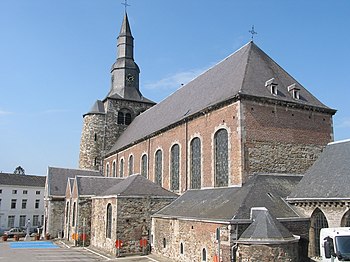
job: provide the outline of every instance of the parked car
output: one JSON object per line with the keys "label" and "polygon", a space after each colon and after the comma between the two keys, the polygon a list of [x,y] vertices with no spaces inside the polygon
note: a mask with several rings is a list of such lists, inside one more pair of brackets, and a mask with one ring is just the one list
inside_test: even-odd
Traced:
{"label": "parked car", "polygon": [[4,232],[4,235],[6,235],[10,238],[16,236],[14,235],[18,235],[20,237],[25,237],[26,233],[26,231],[25,233],[22,229],[18,228],[12,228],[9,230]]}

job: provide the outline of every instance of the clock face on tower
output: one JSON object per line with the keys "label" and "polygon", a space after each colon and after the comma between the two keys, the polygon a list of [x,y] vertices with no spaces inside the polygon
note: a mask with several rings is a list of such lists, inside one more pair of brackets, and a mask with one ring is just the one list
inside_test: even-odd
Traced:
{"label": "clock face on tower", "polygon": [[135,79],[134,75],[130,74],[129,73],[126,77],[126,79],[128,83],[132,83]]}

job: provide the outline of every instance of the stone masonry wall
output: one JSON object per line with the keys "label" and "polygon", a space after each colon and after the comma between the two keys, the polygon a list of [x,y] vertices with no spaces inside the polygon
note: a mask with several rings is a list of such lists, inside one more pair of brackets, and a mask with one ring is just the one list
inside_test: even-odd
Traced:
{"label": "stone masonry wall", "polygon": [[[218,243],[216,240],[216,229],[221,228],[220,234],[221,240],[220,245],[221,247],[220,252],[222,261],[231,261],[230,246],[230,226],[214,223],[208,223],[173,219],[153,218],[152,224],[153,242],[153,252],[160,255],[168,257],[173,261],[185,262],[202,261],[202,253],[205,248],[207,256],[207,261],[213,261],[214,256],[218,254]],[[183,254],[181,254],[180,245],[183,244]]]}
{"label": "stone masonry wall", "polygon": [[243,135],[245,163],[245,171],[247,174],[262,173],[294,173],[298,174],[303,173],[312,165],[319,155],[326,144],[333,141],[332,116],[325,113],[321,113],[310,110],[303,110],[289,107],[265,104],[249,101],[243,101],[242,106],[244,127]]}
{"label": "stone masonry wall", "polygon": [[[149,234],[151,227],[151,215],[155,213],[170,203],[175,199],[169,198],[143,197],[145,198],[99,198],[93,199],[92,208],[91,235],[91,245],[96,248],[100,249],[111,254],[116,254],[115,242],[117,238],[123,241],[123,246],[120,251],[121,254],[129,254],[142,253],[143,251],[140,245],[140,238],[149,240]],[[106,212],[108,203],[112,203],[113,217],[111,238],[106,238]]]}
{"label": "stone masonry wall", "polygon": [[236,259],[237,262],[269,262],[273,261],[284,262],[299,262],[298,251],[298,244],[295,242],[291,243],[271,245],[253,245],[239,244],[238,247]]}
{"label": "stone masonry wall", "polygon": [[47,227],[47,233],[49,233],[51,237],[55,238],[59,236],[59,233],[63,231],[64,219],[64,213],[65,203],[64,199],[60,200],[49,200],[48,202],[48,206]]}

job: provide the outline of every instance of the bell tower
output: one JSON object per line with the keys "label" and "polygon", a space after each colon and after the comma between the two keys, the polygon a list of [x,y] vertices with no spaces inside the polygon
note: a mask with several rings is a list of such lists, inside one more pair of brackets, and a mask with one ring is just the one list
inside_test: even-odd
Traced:
{"label": "bell tower", "polygon": [[140,70],[134,59],[134,40],[131,31],[127,13],[125,13],[117,41],[117,58],[111,68],[111,85],[110,90],[107,95],[103,100],[97,100],[89,112],[83,115],[83,126],[80,145],[79,168],[86,169],[102,170],[104,157],[116,142],[119,137],[127,128],[130,123],[141,113],[154,105],[154,102],[144,97],[139,89],[139,80]]}

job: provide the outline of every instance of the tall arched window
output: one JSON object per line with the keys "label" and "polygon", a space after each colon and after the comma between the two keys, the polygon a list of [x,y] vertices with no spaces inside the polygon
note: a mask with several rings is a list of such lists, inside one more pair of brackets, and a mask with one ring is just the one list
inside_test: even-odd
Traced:
{"label": "tall arched window", "polygon": [[147,169],[148,169],[147,167],[148,163],[147,156],[145,153],[142,157],[141,162],[141,175],[147,178]]}
{"label": "tall arched window", "polygon": [[202,262],[207,261],[207,252],[205,248],[203,248],[202,251],[202,261],[204,261]]}
{"label": "tall arched window", "polygon": [[122,112],[118,112],[117,120],[117,124],[124,124],[124,113]]}
{"label": "tall arched window", "polygon": [[350,210],[346,212],[343,217],[341,221],[341,226],[344,227],[350,227]]}
{"label": "tall arched window", "polygon": [[161,150],[157,150],[155,156],[155,183],[161,186],[162,186],[162,152]]}
{"label": "tall arched window", "polygon": [[67,202],[66,205],[66,224],[68,224],[69,218],[69,202]]}
{"label": "tall arched window", "polygon": [[180,243],[180,254],[184,254],[184,248],[183,243]]}
{"label": "tall arched window", "polygon": [[76,203],[75,201],[73,205],[72,216],[72,226],[76,226]]}
{"label": "tall arched window", "polygon": [[131,114],[130,113],[126,113],[125,116],[125,125],[129,125],[131,122]]}
{"label": "tall arched window", "polygon": [[129,176],[133,174],[134,172],[133,173],[133,168],[134,164],[133,155],[130,155],[129,158]]}
{"label": "tall arched window", "polygon": [[112,224],[112,205],[109,203],[107,206],[106,224],[106,236],[107,238],[111,238]]}
{"label": "tall arched window", "polygon": [[199,138],[197,137],[192,140],[190,146],[190,188],[193,189],[200,189],[201,187],[201,142]]}
{"label": "tall arched window", "polygon": [[326,218],[322,211],[320,209],[316,208],[311,217],[310,238],[311,244],[311,248],[310,252],[312,256],[320,256],[320,232],[321,228],[328,228],[328,223]]}
{"label": "tall arched window", "polygon": [[112,177],[116,177],[116,163],[117,162],[113,161],[112,166]]}
{"label": "tall arched window", "polygon": [[109,177],[110,175],[110,170],[109,166],[110,168],[109,163],[107,163],[106,166],[106,170],[105,177]]}
{"label": "tall arched window", "polygon": [[170,169],[171,177],[171,190],[179,190],[179,150],[179,146],[180,145],[176,144],[171,148],[171,171]]}
{"label": "tall arched window", "polygon": [[124,159],[121,159],[120,162],[119,172],[119,176],[122,177],[124,176]]}
{"label": "tall arched window", "polygon": [[228,186],[228,133],[226,129],[220,129],[215,133],[214,138],[214,143],[215,149],[214,147],[215,163],[215,187],[219,187]]}

